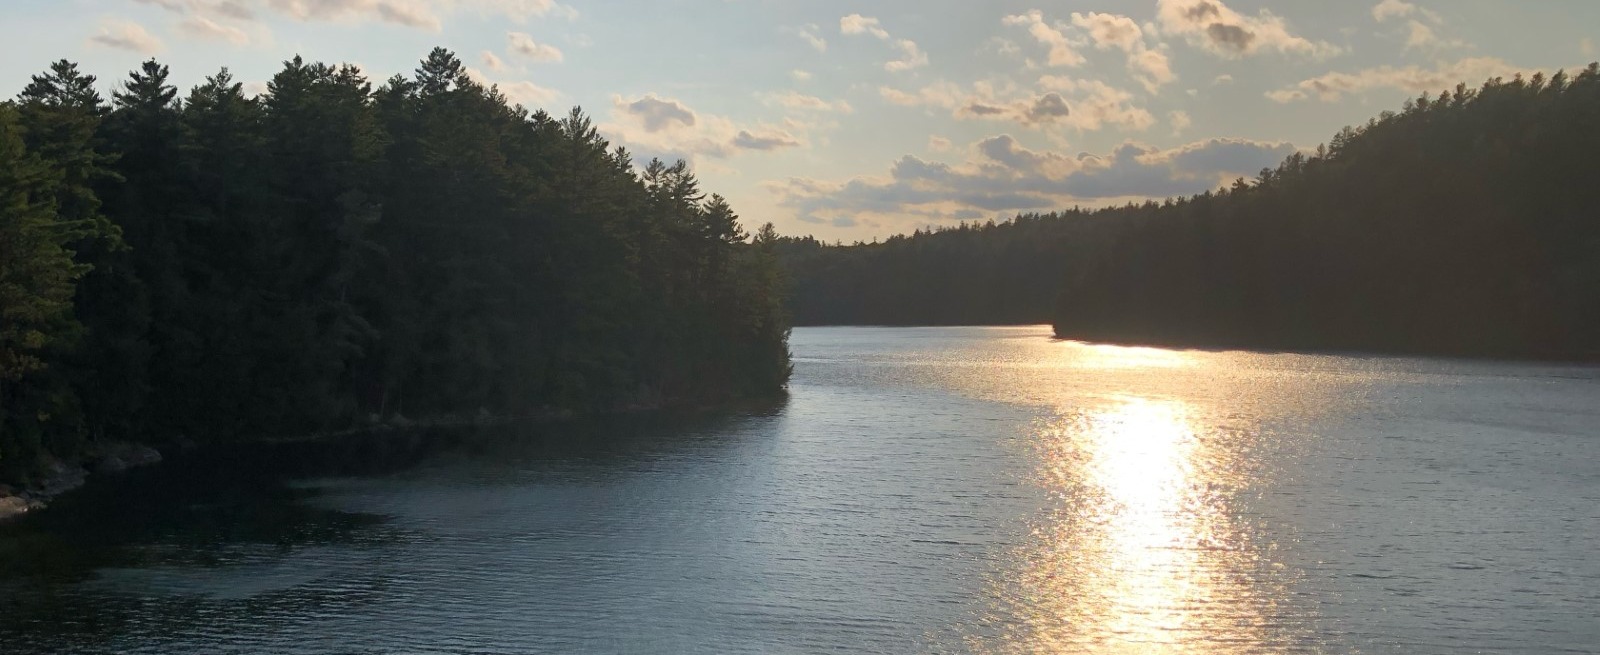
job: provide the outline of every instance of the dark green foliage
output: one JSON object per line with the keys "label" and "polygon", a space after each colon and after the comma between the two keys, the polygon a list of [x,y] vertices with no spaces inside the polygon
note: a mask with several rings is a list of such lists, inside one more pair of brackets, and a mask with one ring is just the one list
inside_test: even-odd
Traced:
{"label": "dark green foliage", "polygon": [[999,323],[1052,321],[1061,337],[1102,341],[1294,349],[1348,349],[1489,356],[1590,357],[1600,354],[1600,173],[1600,69],[1593,65],[1578,75],[1491,80],[1476,92],[1463,86],[1435,97],[1424,96],[1359,128],[1346,128],[1313,155],[1295,154],[1257,179],[1187,199],[1108,209],[1022,217],[1000,225],[938,231],[871,245],[829,247],[806,240],[785,240],[785,259],[797,281],[794,302],[799,323]]}
{"label": "dark green foliage", "polygon": [[562,119],[508,105],[503,95],[472,82],[453,53],[436,48],[411,79],[395,77],[376,90],[352,67],[288,61],[259,98],[246,98],[225,68],[180,100],[165,67],[151,60],[130,75],[108,108],[71,63],[60,62],[0,111],[0,306],[6,318],[0,342],[0,478],[22,478],[46,456],[73,457],[87,439],[214,441],[347,427],[394,416],[527,415],[711,403],[780,392],[788,377],[787,334],[771,237],[748,244],[731,207],[717,195],[706,201],[686,166],[655,163],[640,173],[624,150],[612,150],[578,109]]}
{"label": "dark green foliage", "polygon": [[[74,261],[68,246],[94,233],[90,223],[60,219],[52,192],[61,182],[62,173],[25,148],[17,108],[5,102],[0,105],[0,466],[0,474],[30,468],[41,453],[45,432],[55,427],[51,418],[63,412],[70,400],[60,377],[48,365],[77,341],[82,326],[72,318],[71,303],[76,283],[89,267]],[[64,439],[73,436],[71,424],[62,429]]]}
{"label": "dark green foliage", "polygon": [[793,279],[790,302],[798,325],[933,325],[1034,324],[1049,322],[1064,263],[1062,254],[1070,245],[1075,223],[1066,215],[1022,215],[1000,224],[967,225],[894,236],[883,242],[845,246],[825,244],[809,237],[780,237],[776,247],[787,273]]}

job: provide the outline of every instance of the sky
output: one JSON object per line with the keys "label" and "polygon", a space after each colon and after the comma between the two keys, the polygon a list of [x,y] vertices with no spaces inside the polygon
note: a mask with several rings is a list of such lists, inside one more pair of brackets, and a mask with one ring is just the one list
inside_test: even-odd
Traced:
{"label": "sky", "polygon": [[0,94],[14,94],[55,59],[68,58],[98,77],[107,97],[129,70],[151,56],[172,67],[174,82],[185,90],[226,65],[253,94],[292,56],[358,65],[376,84],[397,73],[409,75],[434,45],[453,49],[482,83],[496,85],[513,101],[559,114],[580,105],[614,144],[626,146],[639,158],[686,159],[706,189],[726,196],[750,227],[771,220],[781,232],[849,242],[938,226],[1072,207],[1097,207],[1201,192],[1268,167],[1412,97],[1520,72],[1575,70],[1600,57],[1600,3],[1593,0],[1276,0],[995,0],[28,0],[0,0]]}

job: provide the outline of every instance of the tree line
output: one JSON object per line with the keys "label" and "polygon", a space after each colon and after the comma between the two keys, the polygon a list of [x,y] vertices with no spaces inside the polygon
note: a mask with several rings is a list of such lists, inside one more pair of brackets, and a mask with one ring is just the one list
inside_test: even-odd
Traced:
{"label": "tree line", "polygon": [[70,459],[99,440],[208,442],[335,429],[399,416],[532,415],[715,403],[781,391],[790,372],[775,232],[768,223],[752,239],[725,198],[706,194],[684,162],[636,167],[626,149],[612,148],[578,108],[561,118],[511,105],[497,89],[474,83],[453,53],[435,48],[411,77],[396,76],[375,87],[355,68],[292,59],[253,98],[223,69],[180,97],[166,67],[153,60],[130,73],[107,102],[73,62],[57,61],[0,109],[0,477],[22,481],[52,457]]}
{"label": "tree line", "polygon": [[1186,346],[1369,351],[1487,356],[1585,358],[1600,355],[1600,112],[1600,69],[1593,65],[1578,73],[1491,79],[1475,90],[1463,85],[1436,95],[1424,94],[1357,127],[1346,127],[1313,152],[1292,154],[1276,168],[1193,197],[1095,210],[1076,209],[988,224],[923,231],[873,244],[830,246],[808,238],[785,238],[777,247],[795,285],[792,302],[797,323],[934,324],[1051,323],[1062,338]]}

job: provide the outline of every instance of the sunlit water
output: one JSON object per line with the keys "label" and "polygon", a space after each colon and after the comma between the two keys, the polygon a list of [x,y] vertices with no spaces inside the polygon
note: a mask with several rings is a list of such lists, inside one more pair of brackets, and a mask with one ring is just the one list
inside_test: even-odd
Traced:
{"label": "sunlit water", "polygon": [[886,329],[797,329],[796,372],[788,402],[727,417],[537,427],[209,452],[97,485],[22,524],[0,530],[0,653],[921,653],[1302,653],[1596,652],[1600,640],[1600,369],[1571,366],[1366,357],[1187,352],[1052,342],[1046,328]]}

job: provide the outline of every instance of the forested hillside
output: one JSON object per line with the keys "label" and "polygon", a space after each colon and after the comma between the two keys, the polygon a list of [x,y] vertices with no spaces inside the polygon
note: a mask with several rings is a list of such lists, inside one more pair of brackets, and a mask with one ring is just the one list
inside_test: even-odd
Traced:
{"label": "forested hillside", "polygon": [[936,325],[1035,324],[1049,322],[1064,263],[1061,255],[1075,226],[1059,214],[1019,216],[1005,223],[972,225],[892,236],[880,243],[831,246],[810,237],[781,237],[776,247],[790,282],[790,302],[797,325]]}
{"label": "forested hillside", "polygon": [[1313,154],[1296,154],[1252,181],[1238,180],[1229,188],[1163,203],[1022,217],[1002,224],[937,230],[875,244],[839,247],[787,238],[778,246],[796,284],[792,299],[797,322],[906,324],[1054,322],[1058,336],[1077,339],[1200,346],[1364,350],[1497,356],[1590,357],[1600,353],[1600,120],[1600,70],[1593,64],[1580,73],[1487,81],[1482,87],[1420,97],[1359,127],[1345,128]]}
{"label": "forested hillside", "polygon": [[787,336],[770,225],[750,242],[728,202],[703,193],[683,163],[634,169],[629,153],[609,147],[578,109],[562,118],[509,106],[504,96],[471,81],[456,56],[436,48],[411,78],[395,77],[374,88],[355,68],[292,60],[273,77],[265,94],[249,98],[224,69],[184,95],[167,83],[168,69],[152,60],[129,75],[107,103],[96,91],[95,79],[64,60],[34,78],[15,100],[0,104],[0,476],[21,479],[51,456],[70,457],[98,439],[211,441],[332,429],[394,416],[519,415],[708,403],[780,391],[788,376]]}

